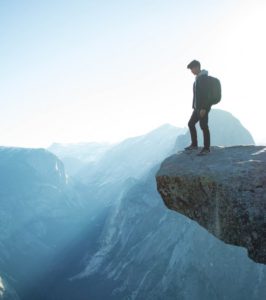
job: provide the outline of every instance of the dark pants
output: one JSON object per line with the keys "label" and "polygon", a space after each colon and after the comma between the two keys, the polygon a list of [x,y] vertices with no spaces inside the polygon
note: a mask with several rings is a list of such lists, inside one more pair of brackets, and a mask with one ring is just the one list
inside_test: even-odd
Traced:
{"label": "dark pants", "polygon": [[204,117],[202,119],[199,114],[199,110],[195,109],[194,110],[188,124],[190,130],[192,145],[194,146],[198,146],[197,135],[196,127],[195,126],[198,121],[200,122],[200,126],[203,132],[204,143],[204,147],[208,149],[210,148],[210,134],[208,124],[208,115],[210,110],[206,110],[206,113]]}

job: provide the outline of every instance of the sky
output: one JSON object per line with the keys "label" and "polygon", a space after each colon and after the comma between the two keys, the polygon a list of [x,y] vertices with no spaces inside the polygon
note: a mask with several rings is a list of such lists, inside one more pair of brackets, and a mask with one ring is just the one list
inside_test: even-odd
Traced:
{"label": "sky", "polygon": [[210,74],[221,79],[223,99],[215,108],[223,109],[232,113],[251,132],[257,143],[266,143],[265,120],[266,99],[265,94],[265,56],[266,0],[185,0],[137,0],[133,1],[121,0],[48,0],[44,1],[24,0],[0,0],[0,145],[7,146],[38,147],[47,147],[54,142],[65,143],[92,142],[115,142],[150,131],[166,123],[179,127],[185,127],[192,112],[192,85],[195,78],[185,66],[193,59],[197,59]]}

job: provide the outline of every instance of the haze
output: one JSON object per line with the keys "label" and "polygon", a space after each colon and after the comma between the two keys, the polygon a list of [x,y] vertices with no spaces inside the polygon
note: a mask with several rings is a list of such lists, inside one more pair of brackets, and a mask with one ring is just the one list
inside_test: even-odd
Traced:
{"label": "haze", "polygon": [[0,99],[1,105],[0,116],[0,145],[32,147],[46,147],[54,142],[73,143],[85,141],[104,141],[115,142],[131,136],[142,134],[165,123],[170,123],[179,127],[185,127],[191,113],[193,75],[186,68],[187,63],[194,59],[200,60],[203,68],[221,80],[223,88],[223,100],[217,107],[231,112],[251,132],[257,143],[266,143],[266,136],[263,123],[265,115],[265,58],[266,48],[264,40],[266,24],[266,2],[262,0],[248,1],[234,0],[218,1],[179,1],[169,0],[161,1],[141,0],[131,1],[113,0],[90,1],[82,0],[69,1],[57,0],[35,1],[1,0],[0,5]]}

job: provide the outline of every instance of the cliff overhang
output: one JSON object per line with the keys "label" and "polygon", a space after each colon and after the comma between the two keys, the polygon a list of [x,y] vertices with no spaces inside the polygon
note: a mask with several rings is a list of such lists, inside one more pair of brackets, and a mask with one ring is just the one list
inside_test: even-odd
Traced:
{"label": "cliff overhang", "polygon": [[165,204],[169,209],[174,210],[184,215],[197,222],[215,236],[226,243],[244,247],[248,250],[249,257],[256,262],[266,264],[266,148],[262,146],[236,146],[232,147],[217,147],[213,148],[210,154],[205,156],[197,156],[195,152],[180,152],[167,158],[162,164],[156,175],[157,188]]}

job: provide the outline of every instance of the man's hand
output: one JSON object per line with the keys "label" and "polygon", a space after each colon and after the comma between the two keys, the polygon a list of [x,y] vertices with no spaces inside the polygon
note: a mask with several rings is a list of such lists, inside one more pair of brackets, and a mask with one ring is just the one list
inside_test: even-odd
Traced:
{"label": "man's hand", "polygon": [[204,117],[206,113],[206,109],[201,109],[199,113],[201,118],[203,118]]}

